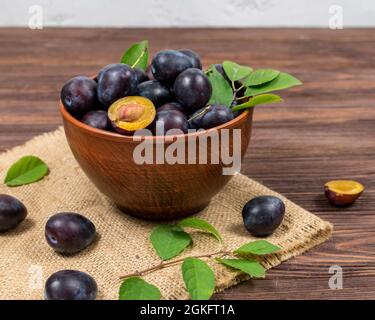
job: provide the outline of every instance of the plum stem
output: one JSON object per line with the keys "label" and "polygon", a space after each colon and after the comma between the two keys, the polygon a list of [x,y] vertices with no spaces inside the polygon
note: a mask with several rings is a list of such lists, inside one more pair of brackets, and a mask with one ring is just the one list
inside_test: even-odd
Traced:
{"label": "plum stem", "polygon": [[170,267],[182,262],[187,258],[211,258],[214,256],[224,256],[232,254],[232,252],[230,251],[225,250],[225,248],[221,248],[219,251],[211,253],[205,254],[197,255],[186,257],[171,261],[166,262],[162,262],[152,267],[139,271],[122,276],[120,276],[120,280],[123,280],[130,277],[143,276],[147,275],[148,274],[165,268]]}
{"label": "plum stem", "polygon": [[190,122],[195,119],[199,117],[204,115],[205,114],[211,109],[211,105],[209,105],[206,107],[200,112],[195,115],[194,115],[188,119],[188,122]]}

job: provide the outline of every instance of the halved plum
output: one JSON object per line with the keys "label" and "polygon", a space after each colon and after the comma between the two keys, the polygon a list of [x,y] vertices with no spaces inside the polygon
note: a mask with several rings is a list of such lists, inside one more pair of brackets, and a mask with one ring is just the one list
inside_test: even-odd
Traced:
{"label": "halved plum", "polygon": [[152,123],[156,115],[156,110],[154,105],[151,100],[144,97],[134,96],[130,96],[118,100],[113,103],[108,110],[108,116],[111,121],[113,128],[118,132],[124,134],[133,134],[135,131],[146,128],[148,126]]}

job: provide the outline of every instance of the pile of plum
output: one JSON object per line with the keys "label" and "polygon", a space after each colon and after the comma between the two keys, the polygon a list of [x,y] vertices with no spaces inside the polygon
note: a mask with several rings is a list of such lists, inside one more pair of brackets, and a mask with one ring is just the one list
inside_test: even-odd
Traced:
{"label": "pile of plum", "polygon": [[[131,134],[138,130],[146,128],[158,135],[168,134],[169,130],[175,129],[187,133],[188,129],[211,128],[227,122],[234,118],[234,114],[231,109],[226,106],[218,104],[208,105],[212,92],[212,84],[203,70],[199,56],[191,50],[164,50],[158,52],[153,58],[146,71],[121,63],[106,65],[99,73],[97,78],[93,79],[83,76],[74,77],[63,86],[61,93],[61,101],[69,113],[87,125],[103,130],[116,131],[123,134]],[[216,65],[216,69],[225,77],[224,70],[221,65]]]}

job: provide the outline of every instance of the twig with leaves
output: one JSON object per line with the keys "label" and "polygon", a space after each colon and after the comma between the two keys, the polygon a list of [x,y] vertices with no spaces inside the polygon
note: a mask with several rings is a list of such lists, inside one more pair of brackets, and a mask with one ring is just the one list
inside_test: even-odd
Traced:
{"label": "twig with leaves", "polygon": [[[234,250],[229,250],[225,248],[223,239],[218,230],[205,220],[194,217],[190,217],[183,220],[174,225],[159,225],[152,230],[150,237],[151,243],[156,253],[162,260],[159,264],[155,265],[143,270],[134,272],[120,277],[123,282],[120,288],[119,297],[122,300],[128,300],[161,299],[161,294],[158,288],[142,279],[141,277],[168,267],[176,266],[181,263],[182,277],[191,298],[197,300],[205,300],[211,297],[215,288],[215,276],[213,271],[209,265],[201,259],[209,259],[214,262],[224,265],[228,268],[243,272],[255,278],[264,277],[266,270],[255,257],[274,253],[280,251],[279,247],[272,244],[265,240],[259,240],[247,243]],[[220,243],[221,247],[218,251],[171,260],[183,252],[193,241],[191,235],[185,229],[194,229],[213,235]]]}

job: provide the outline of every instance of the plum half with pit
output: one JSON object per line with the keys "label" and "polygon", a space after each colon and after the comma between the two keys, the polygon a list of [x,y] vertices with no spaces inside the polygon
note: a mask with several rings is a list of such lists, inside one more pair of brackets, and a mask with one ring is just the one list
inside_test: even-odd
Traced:
{"label": "plum half with pit", "polygon": [[24,204],[16,198],[12,196],[5,194],[0,194],[0,232],[4,232],[10,230],[14,228],[26,218],[27,214],[27,210]]}
{"label": "plum half with pit", "polygon": [[183,53],[175,50],[164,50],[160,51],[153,57],[151,65],[151,70],[153,75],[156,80],[167,83],[172,83],[180,73],[187,69],[192,67],[192,61],[190,57]]}
{"label": "plum half with pit", "polygon": [[45,300],[95,300],[97,295],[97,283],[91,276],[86,273],[80,271],[74,270],[61,270],[51,275],[47,280],[45,286]]}
{"label": "plum half with pit", "polygon": [[187,133],[189,128],[189,124],[186,116],[181,112],[177,110],[170,110],[168,111],[159,111],[157,112],[154,124],[154,131],[155,135],[171,135]]}
{"label": "plum half with pit", "polygon": [[232,120],[234,117],[233,113],[230,108],[223,105],[219,105],[211,105],[200,109],[195,112],[191,118],[192,127],[197,128],[209,129],[220,125]]}
{"label": "plum half with pit", "polygon": [[103,110],[92,110],[94,111],[90,111],[83,116],[82,121],[84,123],[92,127],[103,130],[109,130],[111,126],[110,121],[107,115],[107,112]]}
{"label": "plum half with pit", "polygon": [[352,180],[334,180],[326,183],[324,187],[325,189],[325,194],[328,200],[331,204],[339,207],[343,207],[348,206],[352,204],[360,197],[364,190],[364,186],[360,183],[356,181]]}
{"label": "plum half with pit", "polygon": [[167,86],[163,85],[163,84],[156,80],[150,80],[142,83],[138,85],[137,90],[137,94],[140,96],[147,98],[152,101],[155,107],[157,108],[162,105],[173,100],[172,96]]}
{"label": "plum half with pit", "polygon": [[108,117],[110,120],[114,129],[118,132],[124,134],[133,134],[135,131],[143,129],[147,127],[152,123],[154,119],[156,114],[156,110],[154,105],[151,100],[144,97],[136,96],[130,96],[118,100],[109,107],[108,112]]}
{"label": "plum half with pit", "polygon": [[72,115],[76,117],[82,116],[89,111],[98,108],[99,104],[97,96],[97,84],[94,80],[84,76],[78,76],[71,79],[65,83],[62,89],[60,94],[61,100],[64,106],[68,112]]}
{"label": "plum half with pit", "polygon": [[199,55],[195,52],[193,50],[187,49],[182,49],[178,51],[186,55],[190,58],[192,65],[193,68],[202,69],[202,66]]}
{"label": "plum half with pit", "polygon": [[94,240],[96,233],[95,225],[87,218],[77,213],[67,212],[61,212],[63,213],[58,213],[49,218],[45,227],[45,237],[47,242],[55,251],[66,254],[71,254],[79,252],[89,246]]}
{"label": "plum half with pit", "polygon": [[97,89],[99,101],[105,106],[109,106],[115,101],[121,98],[129,95],[133,95],[136,93],[137,85],[138,85],[137,76],[136,72],[129,66],[125,64],[119,63],[117,64],[111,64],[106,66],[99,72],[98,77],[98,85]]}
{"label": "plum half with pit", "polygon": [[210,82],[208,78],[201,70],[194,68],[189,68],[180,74],[177,78],[174,84],[174,93],[177,100],[180,104],[184,106],[188,112],[192,112],[198,109],[203,107],[207,104],[211,97],[212,91],[212,87]]}
{"label": "plum half with pit", "polygon": [[246,204],[243,208],[242,214],[245,227],[249,233],[254,236],[261,237],[265,237],[271,235],[279,226],[282,222],[284,217],[285,211],[285,206],[283,202],[280,198],[273,196],[266,195],[264,196],[259,196],[254,198],[248,202]]}

